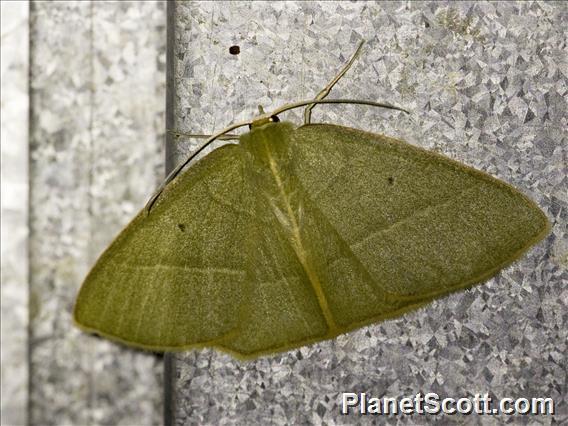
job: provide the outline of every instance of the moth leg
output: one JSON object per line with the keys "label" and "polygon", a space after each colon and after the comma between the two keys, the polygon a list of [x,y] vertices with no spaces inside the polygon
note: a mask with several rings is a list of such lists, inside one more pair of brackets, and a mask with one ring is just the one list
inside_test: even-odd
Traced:
{"label": "moth leg", "polygon": [[[333,87],[343,76],[351,67],[358,57],[365,42],[363,39],[359,44],[356,50],[347,63],[342,69],[326,86],[323,90],[319,92],[315,99],[316,100],[321,100],[328,96],[331,91]],[[313,107],[314,109],[315,104],[310,104],[305,108],[304,115],[304,125],[310,124],[311,120],[311,114]]]}

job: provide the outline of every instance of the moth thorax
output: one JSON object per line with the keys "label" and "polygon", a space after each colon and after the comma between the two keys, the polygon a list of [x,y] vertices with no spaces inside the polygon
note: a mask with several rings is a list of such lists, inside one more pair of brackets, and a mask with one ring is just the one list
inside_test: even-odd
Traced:
{"label": "moth thorax", "polygon": [[275,168],[279,169],[285,165],[288,161],[288,154],[291,136],[294,128],[291,123],[278,123],[270,122],[261,126],[252,128],[250,132],[241,137],[241,144],[245,150],[249,153],[255,163],[262,168],[267,168],[271,169]]}

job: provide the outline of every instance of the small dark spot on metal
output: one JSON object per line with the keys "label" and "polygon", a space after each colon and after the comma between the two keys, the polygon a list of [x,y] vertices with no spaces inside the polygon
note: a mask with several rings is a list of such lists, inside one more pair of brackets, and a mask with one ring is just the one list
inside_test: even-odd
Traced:
{"label": "small dark spot on metal", "polygon": [[233,55],[238,55],[240,52],[240,47],[238,45],[234,45],[229,48],[229,53]]}
{"label": "small dark spot on metal", "polygon": [[186,227],[185,226],[184,224],[179,224],[177,225],[179,229],[181,232],[185,232]]}
{"label": "small dark spot on metal", "polygon": [[388,180],[389,185],[392,185],[394,182],[394,177],[390,176],[389,175]]}

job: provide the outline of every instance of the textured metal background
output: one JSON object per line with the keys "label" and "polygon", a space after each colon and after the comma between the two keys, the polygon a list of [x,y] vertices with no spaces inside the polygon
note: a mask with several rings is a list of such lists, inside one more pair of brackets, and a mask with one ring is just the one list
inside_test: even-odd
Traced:
{"label": "textured metal background", "polygon": [[71,324],[71,314],[73,303],[83,278],[98,256],[116,234],[144,203],[163,176],[163,155],[165,72],[165,4],[152,2],[78,2],[32,2],[30,6],[30,121],[29,286],[30,292],[28,357],[19,360],[29,371],[29,423],[36,425],[142,425],[159,424],[162,420],[162,361],[154,355],[132,350],[81,332]]}
{"label": "textured metal background", "polygon": [[29,105],[28,89],[29,65],[29,8],[26,2],[1,2],[1,9],[1,164],[1,263],[1,353],[1,391],[0,424],[5,425],[25,424],[26,418],[28,371],[26,360],[28,348],[27,334],[28,318],[28,229],[28,127]]}
{"label": "textured metal background", "polygon": [[[567,3],[517,2],[476,3],[472,2],[176,2],[175,39],[172,58],[175,71],[174,122],[176,129],[196,133],[210,133],[232,122],[253,116],[259,103],[268,109],[316,94],[344,63],[362,38],[368,41],[360,60],[334,90],[334,96],[393,102],[415,112],[412,117],[354,106],[316,108],[315,121],[332,122],[399,137],[413,144],[435,150],[507,181],[537,202],[553,222],[552,234],[520,260],[483,285],[432,303],[419,311],[315,345],[244,364],[209,349],[177,355],[175,424],[344,424],[372,420],[339,415],[340,393],[365,391],[376,396],[401,397],[432,391],[443,397],[463,397],[485,392],[494,397],[553,397],[557,403],[554,422],[568,422],[566,398],[566,364],[568,316],[566,131],[567,53],[566,41]],[[436,420],[474,424],[552,424],[553,417],[473,417],[395,417],[389,423],[414,424]],[[172,150],[178,160],[198,145],[196,140]],[[231,45],[240,45],[240,55],[229,55]],[[284,117],[301,123],[298,112]],[[388,420],[375,418],[377,424]]]}

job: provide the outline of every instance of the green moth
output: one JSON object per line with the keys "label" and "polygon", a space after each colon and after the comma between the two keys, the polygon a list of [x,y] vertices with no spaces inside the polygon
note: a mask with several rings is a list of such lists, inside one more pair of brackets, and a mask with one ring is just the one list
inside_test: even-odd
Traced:
{"label": "green moth", "polygon": [[[515,260],[548,233],[550,225],[544,214],[533,202],[510,185],[446,157],[383,135],[329,124],[310,124],[310,110],[317,103],[351,102],[400,109],[375,102],[324,99],[355,58],[358,51],[340,74],[313,100],[291,104],[247,122],[233,125],[212,137],[201,147],[234,128],[249,124],[250,131],[240,136],[239,143],[223,145],[181,172],[194,155],[176,169],[159,192],[110,245],[87,276],[76,301],[73,318],[79,327],[125,344],[154,351],[174,351],[211,346],[243,360],[282,351],[331,338],[357,328],[400,315],[450,293],[484,281]],[[303,127],[278,121],[277,114],[301,106],[308,106]]]}

